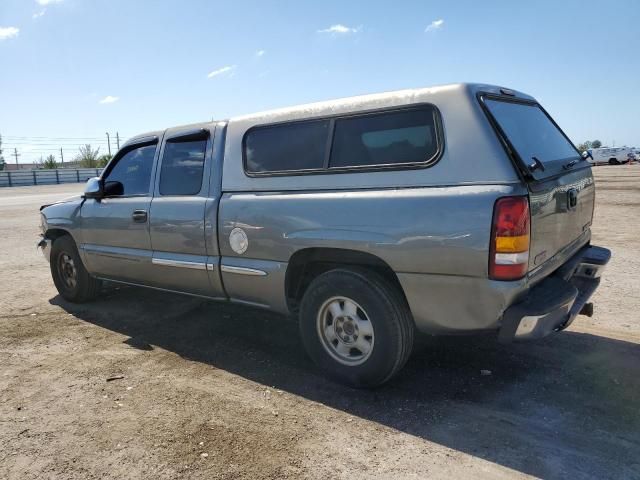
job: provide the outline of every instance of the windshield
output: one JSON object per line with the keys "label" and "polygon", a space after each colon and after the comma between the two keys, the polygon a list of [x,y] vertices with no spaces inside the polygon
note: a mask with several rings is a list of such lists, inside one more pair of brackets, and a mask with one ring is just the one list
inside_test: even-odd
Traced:
{"label": "windshield", "polygon": [[580,156],[576,149],[538,105],[518,103],[491,99],[486,99],[485,104],[522,160],[528,164],[534,158],[543,163],[559,160],[573,159]]}

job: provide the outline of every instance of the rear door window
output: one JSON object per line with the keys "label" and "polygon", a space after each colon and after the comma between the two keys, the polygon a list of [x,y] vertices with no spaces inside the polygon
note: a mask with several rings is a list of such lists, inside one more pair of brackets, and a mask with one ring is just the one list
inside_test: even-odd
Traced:
{"label": "rear door window", "polygon": [[532,164],[536,159],[544,165],[548,165],[558,161],[564,162],[580,158],[580,154],[567,138],[544,111],[536,104],[514,102],[488,98],[483,101],[487,108],[522,161],[527,166]]}
{"label": "rear door window", "polygon": [[335,130],[329,166],[335,168],[427,163],[435,158],[438,150],[434,107],[425,107],[419,109],[372,114],[348,118],[336,119]]}
{"label": "rear door window", "polygon": [[205,157],[207,142],[207,138],[186,141],[169,141],[165,144],[161,168],[159,190],[161,195],[195,195],[200,192],[202,185]]}

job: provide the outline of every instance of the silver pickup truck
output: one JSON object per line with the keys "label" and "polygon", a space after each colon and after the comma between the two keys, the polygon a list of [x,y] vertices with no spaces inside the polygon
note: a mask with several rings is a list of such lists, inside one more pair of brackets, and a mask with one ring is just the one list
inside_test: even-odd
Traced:
{"label": "silver pickup truck", "polygon": [[578,314],[592,314],[591,296],[610,257],[610,250],[590,245],[595,189],[591,167],[536,99],[517,91],[489,85],[459,84],[340,99],[152,132],[128,140],[98,178],[88,180],[84,195],[41,208],[42,239],[38,242],[50,262],[52,276],[60,295],[70,302],[85,302],[99,294],[101,282],[105,280],[261,307],[297,317],[302,341],[313,360],[332,377],[352,385],[368,387],[383,384],[401,369],[411,352],[415,331],[436,335],[494,332],[501,341],[536,339],[567,327]]}

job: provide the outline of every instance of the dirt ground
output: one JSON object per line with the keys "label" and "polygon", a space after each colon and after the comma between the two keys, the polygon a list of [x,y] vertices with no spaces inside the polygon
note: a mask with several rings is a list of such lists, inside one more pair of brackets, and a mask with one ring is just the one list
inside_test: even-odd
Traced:
{"label": "dirt ground", "polygon": [[184,478],[219,479],[302,478],[554,478],[640,478],[640,182],[640,166],[596,167],[598,190],[593,242],[611,248],[614,256],[594,300],[597,309],[594,318],[579,317],[569,330],[535,343],[501,346],[491,338],[447,338],[424,340],[396,380],[376,391],[359,391],[333,384],[318,374],[298,343],[296,324],[287,319],[260,311],[134,288],[109,289],[97,302],[77,307],[63,302],[54,289],[47,264],[35,249],[39,221],[38,206],[80,191],[82,185],[0,188],[0,479]]}

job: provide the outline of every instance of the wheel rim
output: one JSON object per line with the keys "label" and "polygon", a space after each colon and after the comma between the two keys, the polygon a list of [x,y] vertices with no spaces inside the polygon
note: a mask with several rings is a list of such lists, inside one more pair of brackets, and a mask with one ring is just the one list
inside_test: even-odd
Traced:
{"label": "wheel rim", "polygon": [[77,283],[77,270],[73,259],[69,254],[62,252],[59,257],[59,274],[62,281],[65,287],[72,289],[76,287]]}
{"label": "wheel rim", "polygon": [[361,306],[356,302],[346,297],[333,297],[324,302],[319,311],[317,319],[318,334],[325,349],[334,359],[343,364],[353,366],[364,363],[372,353],[374,344],[374,331],[370,318]]}

